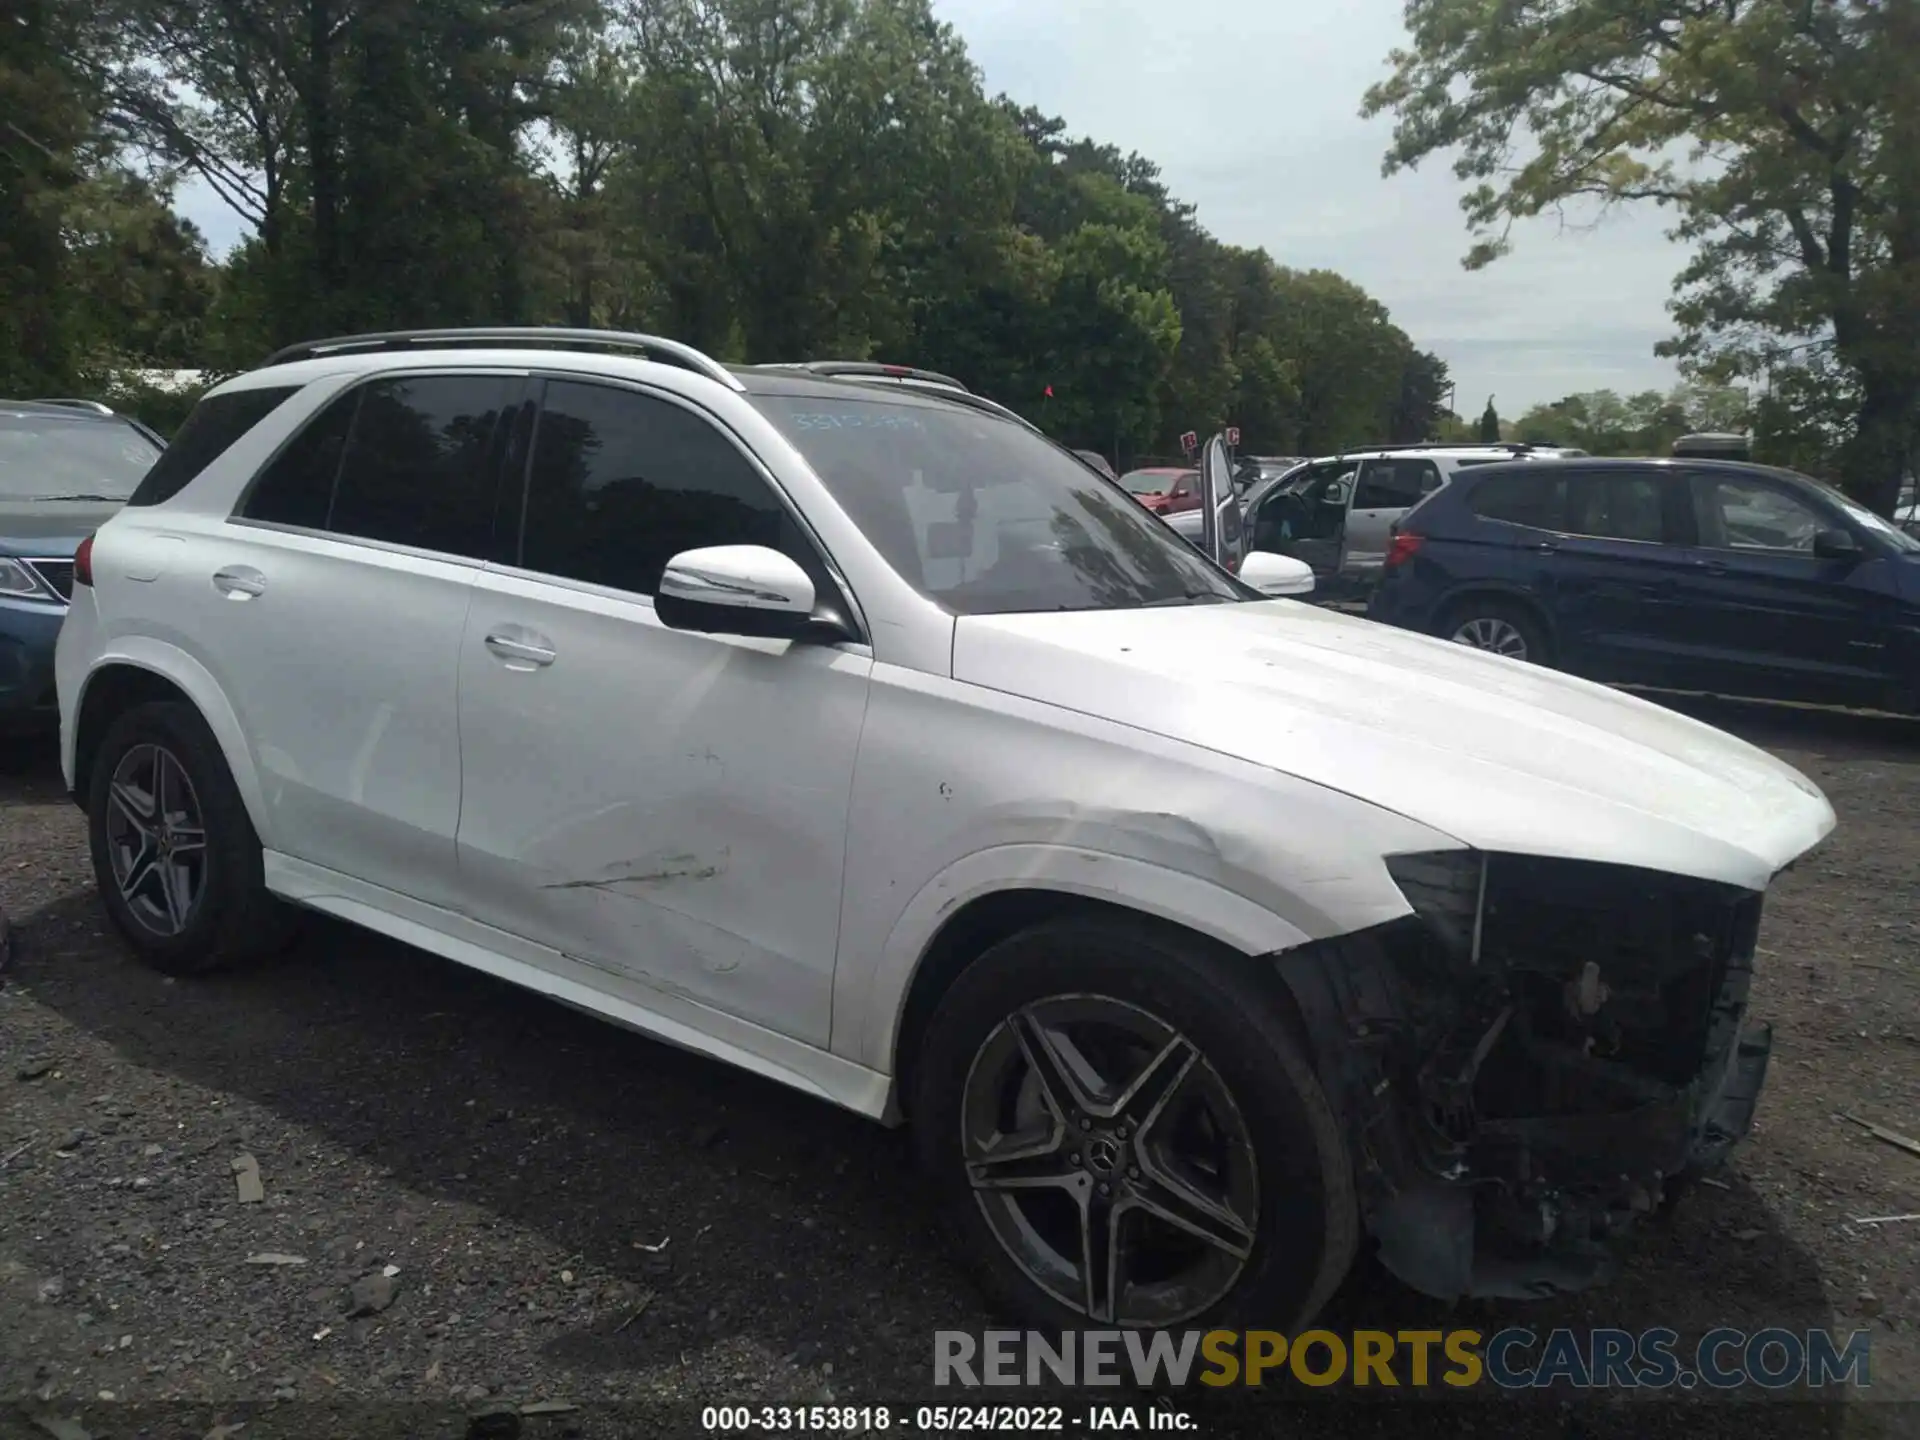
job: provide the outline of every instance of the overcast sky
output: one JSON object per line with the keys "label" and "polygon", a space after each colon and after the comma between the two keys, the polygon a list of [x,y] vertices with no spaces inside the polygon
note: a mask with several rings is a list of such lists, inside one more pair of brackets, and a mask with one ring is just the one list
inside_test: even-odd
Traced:
{"label": "overcast sky", "polygon": [[[1677,376],[1651,349],[1671,329],[1663,306],[1684,254],[1663,236],[1664,216],[1651,208],[1610,217],[1598,231],[1581,233],[1544,220],[1517,230],[1515,253],[1471,275],[1458,264],[1469,242],[1456,202],[1461,189],[1444,161],[1386,180],[1379,174],[1390,122],[1358,119],[1360,98],[1403,36],[1400,0],[1345,0],[1325,6],[1230,0],[935,0],[935,10],[956,27],[984,73],[987,88],[1064,118],[1073,131],[1153,158],[1175,195],[1198,206],[1200,221],[1225,242],[1264,248],[1285,266],[1337,269],[1384,302],[1414,341],[1450,362],[1463,414],[1477,414],[1491,393],[1509,419],[1534,403],[1597,387],[1629,392],[1671,386]],[[239,223],[205,190],[183,189],[179,202],[221,251],[238,236]]]}

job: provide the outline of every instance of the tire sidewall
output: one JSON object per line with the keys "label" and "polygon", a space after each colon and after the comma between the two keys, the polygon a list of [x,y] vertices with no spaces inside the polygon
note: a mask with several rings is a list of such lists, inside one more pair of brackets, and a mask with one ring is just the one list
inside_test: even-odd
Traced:
{"label": "tire sidewall", "polygon": [[992,1297],[1043,1329],[1123,1328],[1068,1308],[1036,1286],[1002,1248],[974,1198],[960,1144],[960,1101],[975,1053],[991,1032],[1019,1006],[1057,994],[1097,994],[1136,1005],[1163,1020],[1196,1044],[1230,1091],[1252,1138],[1259,1183],[1259,1213],[1253,1254],[1231,1291],[1211,1308],[1178,1324],[1180,1329],[1267,1328],[1293,1333],[1316,1311],[1351,1260],[1358,1222],[1353,1199],[1351,1161],[1320,1087],[1277,1015],[1144,936],[1103,931],[1096,955],[1076,945],[1063,929],[1044,927],[1000,944],[963,972],[931,1021],[915,1082],[914,1128],[923,1169],[936,1189],[956,1238]]}
{"label": "tire sidewall", "polygon": [[[235,835],[232,820],[238,800],[224,762],[202,722],[182,705],[150,704],[131,710],[114,722],[102,742],[91,767],[87,808],[90,848],[101,898],[117,929],[143,958],[162,971],[191,971],[206,968],[218,945],[226,913],[233,908],[249,880],[246,857],[252,834]],[[156,935],[135,916],[120,892],[112,866],[106,823],[110,790],[115,771],[129,750],[144,743],[163,747],[179,762],[194,790],[205,838],[205,875],[202,890],[188,923],[174,936]]]}

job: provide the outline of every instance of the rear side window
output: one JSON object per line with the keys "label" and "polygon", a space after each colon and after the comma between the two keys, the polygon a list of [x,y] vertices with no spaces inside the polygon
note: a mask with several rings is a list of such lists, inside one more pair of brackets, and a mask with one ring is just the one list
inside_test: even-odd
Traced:
{"label": "rear side window", "polygon": [[251,388],[208,396],[197,404],[173,439],[126,501],[129,506],[154,506],[172,498],[260,422],[303,387],[296,385]]}
{"label": "rear side window", "polygon": [[1569,483],[1566,532],[1581,536],[1661,544],[1668,539],[1664,513],[1664,487],[1659,477],[1651,474],[1626,472],[1605,472],[1575,475]]}
{"label": "rear side window", "polygon": [[1467,508],[1479,517],[1542,530],[1557,531],[1565,528],[1565,476],[1560,474],[1546,473],[1532,474],[1511,473],[1479,479],[1467,496]]}
{"label": "rear side window", "polygon": [[355,388],[333,400],[285,445],[260,473],[242,503],[242,514],[249,519],[318,530],[326,528],[334,487],[361,392]]}
{"label": "rear side window", "polygon": [[1370,460],[1362,471],[1352,508],[1356,510],[1405,509],[1417,504],[1423,495],[1439,489],[1442,477],[1432,461],[1415,459]]}
{"label": "rear side window", "polygon": [[522,384],[515,378],[485,375],[447,375],[399,378],[374,382],[364,388],[336,485],[327,528],[338,534],[477,559],[491,557],[499,443]]}

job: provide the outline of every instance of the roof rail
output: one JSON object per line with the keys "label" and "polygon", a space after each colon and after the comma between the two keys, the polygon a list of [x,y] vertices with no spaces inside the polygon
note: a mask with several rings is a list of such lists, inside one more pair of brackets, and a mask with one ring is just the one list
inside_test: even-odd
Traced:
{"label": "roof rail", "polygon": [[1350,447],[1336,453],[1341,456],[1391,453],[1411,451],[1492,450],[1502,450],[1516,454],[1525,453],[1537,447],[1528,442],[1498,441],[1468,441],[1446,442],[1426,441],[1422,442]]}
{"label": "roof rail", "polygon": [[92,413],[104,416],[112,416],[117,413],[101,401],[87,399],[69,398],[38,397],[29,403],[34,403],[86,410]]}
{"label": "roof rail", "polygon": [[266,358],[265,367],[356,351],[399,351],[417,347],[447,347],[484,344],[508,347],[630,350],[692,370],[739,392],[745,387],[727,367],[693,347],[670,339],[632,332],[533,326],[455,328],[366,333],[303,342],[283,348]]}
{"label": "roof rail", "polygon": [[956,378],[943,373],[919,368],[871,361],[839,360],[818,360],[799,362],[774,362],[760,368],[798,370],[824,377],[879,378],[915,381],[971,393],[966,385]]}

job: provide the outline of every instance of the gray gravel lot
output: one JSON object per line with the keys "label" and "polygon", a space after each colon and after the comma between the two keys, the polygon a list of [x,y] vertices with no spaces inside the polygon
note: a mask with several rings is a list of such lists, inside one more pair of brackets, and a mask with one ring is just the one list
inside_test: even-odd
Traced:
{"label": "gray gravel lot", "polygon": [[[519,1420],[526,1436],[699,1433],[702,1404],[926,1401],[935,1329],[987,1329],[992,1319],[936,1242],[901,1137],[769,1084],[526,996],[484,977],[343,926],[318,923],[284,960],[249,974],[177,984],[137,967],[109,934],[93,892],[82,822],[47,755],[31,753],[0,778],[0,903],[15,925],[15,954],[0,994],[0,1436],[57,1434],[195,1436],[244,1420],[234,1440],[286,1435],[462,1435],[476,1412],[549,1400],[581,1408]],[[1920,1221],[1858,1227],[1851,1219],[1920,1211],[1920,1160],[1839,1118],[1842,1110],[1920,1135],[1920,728],[1899,722],[1696,704],[1695,710],[1787,756],[1827,789],[1842,817],[1836,838],[1782,881],[1765,923],[1758,1012],[1777,1021],[1775,1066],[1755,1137],[1727,1178],[1636,1239],[1613,1286],[1550,1304],[1437,1307],[1364,1267],[1336,1301],[1329,1328],[1625,1326],[1870,1329],[1874,1384],[1867,1398],[1705,1403],[1590,1396],[1536,1406],[1446,1395],[1414,1403],[1286,1394],[1179,1397],[1204,1433],[1761,1437],[1920,1436]],[[254,1157],[264,1199],[243,1205],[233,1165]]]}

